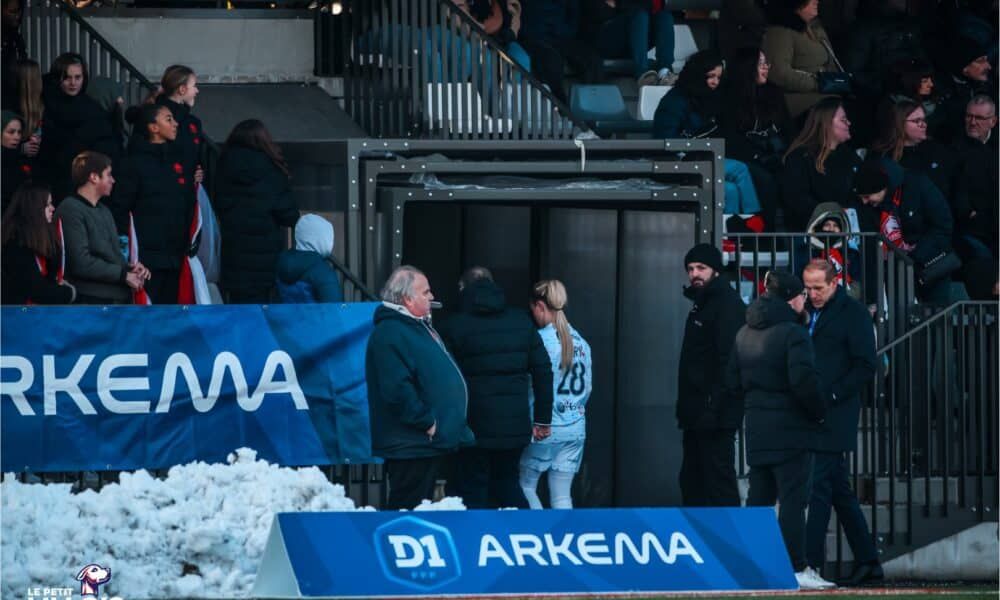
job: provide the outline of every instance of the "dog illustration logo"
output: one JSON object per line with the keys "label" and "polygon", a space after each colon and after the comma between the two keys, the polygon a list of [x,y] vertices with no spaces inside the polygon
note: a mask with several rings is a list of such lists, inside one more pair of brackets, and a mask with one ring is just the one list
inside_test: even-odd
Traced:
{"label": "dog illustration logo", "polygon": [[76,578],[81,584],[81,600],[97,599],[99,596],[99,587],[111,580],[112,573],[110,568],[105,568],[97,564],[92,563],[85,566],[80,570]]}

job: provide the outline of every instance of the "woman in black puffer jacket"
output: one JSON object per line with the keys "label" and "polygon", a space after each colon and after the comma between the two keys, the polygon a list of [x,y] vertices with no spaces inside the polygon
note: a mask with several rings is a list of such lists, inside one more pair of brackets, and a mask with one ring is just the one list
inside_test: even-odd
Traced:
{"label": "woman in black puffer jacket", "polygon": [[89,149],[107,155],[115,165],[121,155],[121,141],[115,132],[113,114],[105,110],[93,99],[86,94],[88,79],[87,69],[80,54],[66,53],[57,57],[43,83],[44,120],[42,130],[42,144],[38,159],[47,181],[51,184],[56,204],[75,191],[70,172],[72,161],[79,153]]}
{"label": "woman in black puffer jacket", "polygon": [[144,136],[134,136],[130,142],[128,156],[116,173],[117,181],[112,194],[110,203],[120,234],[128,234],[130,212],[134,220],[140,260],[150,269],[152,275],[145,288],[154,304],[177,304],[182,263],[190,247],[189,235],[195,201],[194,188],[185,176],[180,155],[172,143],[177,135],[177,124],[170,110],[154,104],[145,104],[128,110],[127,120]]}
{"label": "woman in black puffer jacket", "polygon": [[262,122],[253,118],[237,124],[225,142],[217,169],[216,190],[213,204],[221,226],[222,250],[222,286],[229,303],[269,303],[274,285],[278,254],[287,247],[283,228],[294,226],[300,214],[290,191],[288,170],[280,151]]}

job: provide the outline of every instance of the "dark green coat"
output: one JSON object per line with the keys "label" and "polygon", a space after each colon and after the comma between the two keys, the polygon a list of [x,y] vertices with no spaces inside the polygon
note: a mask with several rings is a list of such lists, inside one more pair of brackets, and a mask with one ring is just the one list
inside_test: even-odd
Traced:
{"label": "dark green coat", "polygon": [[[368,343],[366,354],[366,369],[373,454],[384,459],[410,459],[442,455],[473,444],[475,438],[466,423],[468,399],[464,380],[459,369],[441,343],[434,339],[431,329],[421,321],[384,305],[377,308],[374,314],[375,327]],[[436,422],[437,428],[432,439],[426,433]]]}
{"label": "dark green coat", "polygon": [[[475,434],[477,446],[487,448],[518,448],[530,443],[533,422],[547,424],[551,422],[553,398],[553,375],[550,359],[534,324],[526,311],[507,308],[503,291],[492,281],[479,280],[466,287],[461,294],[461,311],[443,324],[440,330],[444,341],[459,365],[469,387],[469,426]],[[529,402],[529,388],[534,390],[534,417]]]}

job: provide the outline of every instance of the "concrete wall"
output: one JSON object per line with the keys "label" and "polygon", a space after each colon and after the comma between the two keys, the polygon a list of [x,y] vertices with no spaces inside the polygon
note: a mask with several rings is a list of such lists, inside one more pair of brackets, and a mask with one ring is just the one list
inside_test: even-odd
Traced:
{"label": "concrete wall", "polygon": [[195,70],[201,81],[214,83],[306,81],[313,78],[314,57],[313,24],[311,18],[182,18],[104,16],[88,16],[88,21],[116,48],[141,71],[154,81],[158,81],[165,67],[174,64],[184,64]]}

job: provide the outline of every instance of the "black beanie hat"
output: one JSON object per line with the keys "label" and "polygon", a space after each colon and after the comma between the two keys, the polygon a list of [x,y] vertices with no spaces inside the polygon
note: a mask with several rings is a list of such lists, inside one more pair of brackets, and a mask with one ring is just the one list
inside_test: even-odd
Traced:
{"label": "black beanie hat", "polygon": [[704,264],[708,266],[717,272],[721,271],[723,266],[721,252],[713,245],[706,243],[702,243],[694,246],[687,252],[684,258],[685,269],[691,263],[696,262]]}
{"label": "black beanie hat", "polygon": [[877,193],[888,188],[889,180],[888,175],[884,167],[878,159],[865,161],[860,167],[854,176],[853,183],[853,193],[860,195],[865,195]]}
{"label": "black beanie hat", "polygon": [[979,43],[967,37],[962,36],[952,41],[947,51],[948,68],[951,74],[956,75],[960,75],[965,67],[977,59],[987,55],[987,50]]}
{"label": "black beanie hat", "polygon": [[784,301],[789,301],[802,293],[804,289],[802,281],[795,275],[786,271],[768,271],[765,277],[765,285],[767,295],[778,298]]}

